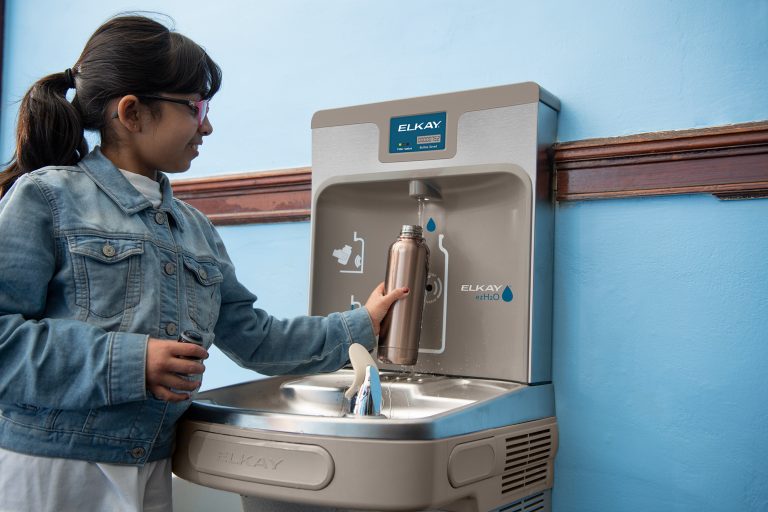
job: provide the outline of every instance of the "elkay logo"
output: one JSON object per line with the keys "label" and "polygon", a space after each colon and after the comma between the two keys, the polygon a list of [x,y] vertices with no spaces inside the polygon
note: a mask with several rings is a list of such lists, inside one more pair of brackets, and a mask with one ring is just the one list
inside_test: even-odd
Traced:
{"label": "elkay logo", "polygon": [[460,287],[461,292],[470,293],[475,293],[475,300],[484,301],[498,301],[511,302],[514,296],[509,285],[487,284],[462,284]]}
{"label": "elkay logo", "polygon": [[426,130],[437,129],[440,127],[443,121],[435,121],[423,122],[400,124],[398,127],[398,132],[406,132]]}
{"label": "elkay logo", "polygon": [[221,463],[236,465],[242,465],[254,468],[259,467],[266,470],[277,470],[279,465],[285,460],[283,459],[274,459],[267,457],[262,457],[255,455],[248,455],[244,453],[224,452],[218,452],[218,461]]}

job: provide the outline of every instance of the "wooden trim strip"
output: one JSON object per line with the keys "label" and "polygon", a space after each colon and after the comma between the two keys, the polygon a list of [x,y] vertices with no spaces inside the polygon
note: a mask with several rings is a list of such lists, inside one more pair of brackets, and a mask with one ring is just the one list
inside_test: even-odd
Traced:
{"label": "wooden trim strip", "polygon": [[203,178],[173,181],[174,195],[196,207],[208,216],[214,224],[221,225],[299,221],[305,221],[310,218],[311,192],[311,168],[305,167],[284,170],[216,176]]}
{"label": "wooden trim strip", "polygon": [[[729,126],[560,143],[553,147],[556,176],[555,195],[558,201],[679,194],[710,193],[724,199],[760,198],[768,196],[768,121]],[[310,219],[311,193],[311,167],[276,170],[173,181],[175,195],[201,210],[217,225],[276,222],[303,221]]]}
{"label": "wooden trim strip", "polygon": [[556,199],[561,201],[616,197],[631,197],[655,195],[706,193],[727,197],[731,194],[755,193],[762,190],[768,190],[768,121],[721,127],[671,132],[661,132],[623,137],[579,141],[556,144],[554,151],[556,173]]}

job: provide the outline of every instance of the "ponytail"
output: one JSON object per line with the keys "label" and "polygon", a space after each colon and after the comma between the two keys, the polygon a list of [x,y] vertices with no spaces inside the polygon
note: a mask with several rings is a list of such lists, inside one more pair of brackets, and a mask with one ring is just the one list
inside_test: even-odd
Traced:
{"label": "ponytail", "polygon": [[74,85],[73,71],[69,70],[49,75],[36,82],[25,95],[19,108],[15,152],[10,164],[0,175],[0,191],[5,192],[21,175],[47,165],[74,165],[88,152],[88,146],[84,136],[83,122],[77,108],[66,99],[67,90]]}

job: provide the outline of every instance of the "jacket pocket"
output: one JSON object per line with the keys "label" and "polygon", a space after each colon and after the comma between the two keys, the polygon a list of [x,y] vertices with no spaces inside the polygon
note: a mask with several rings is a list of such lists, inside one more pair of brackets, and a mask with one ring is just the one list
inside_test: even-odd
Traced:
{"label": "jacket pocket", "polygon": [[184,255],[184,266],[186,270],[185,276],[188,313],[191,320],[195,323],[197,327],[205,331],[209,331],[218,317],[221,301],[220,286],[223,276],[217,264],[213,262],[199,261],[188,256]]}
{"label": "jacket pocket", "polygon": [[76,304],[81,307],[102,318],[110,318],[123,313],[138,304],[141,294],[141,256],[144,252],[143,240],[109,238],[93,236],[72,236],[68,240],[75,277]]}

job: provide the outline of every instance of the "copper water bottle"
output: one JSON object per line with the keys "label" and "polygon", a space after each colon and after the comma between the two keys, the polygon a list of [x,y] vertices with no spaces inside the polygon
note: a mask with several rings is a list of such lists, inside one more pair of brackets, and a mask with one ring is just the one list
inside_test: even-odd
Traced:
{"label": "copper water bottle", "polygon": [[397,240],[390,246],[385,281],[385,293],[399,287],[408,287],[410,291],[408,295],[394,303],[382,321],[378,346],[378,357],[382,362],[404,365],[413,365],[417,362],[429,261],[429,250],[423,237],[421,225],[404,225]]}

